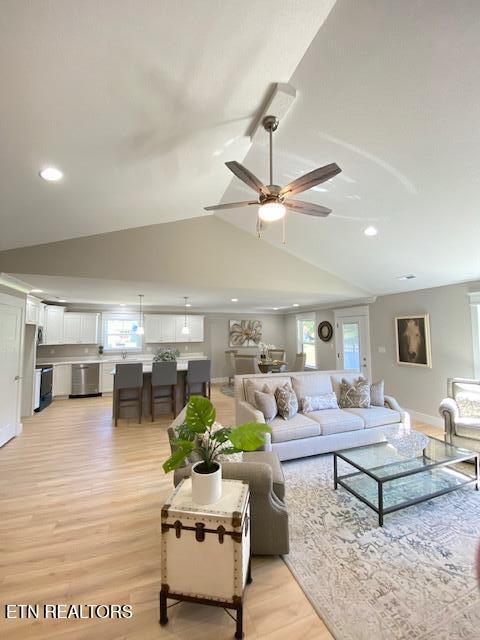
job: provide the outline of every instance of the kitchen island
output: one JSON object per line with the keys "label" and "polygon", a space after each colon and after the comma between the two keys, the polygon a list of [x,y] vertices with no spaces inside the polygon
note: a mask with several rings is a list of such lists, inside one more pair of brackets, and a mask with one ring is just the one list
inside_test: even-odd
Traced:
{"label": "kitchen island", "polygon": [[[151,419],[151,380],[152,362],[143,362],[143,369],[142,408],[142,419]],[[188,360],[184,359],[177,360],[176,406],[176,415],[180,412],[184,405],[185,399],[186,378],[188,367]],[[163,415],[173,416],[169,403],[157,402],[155,412],[156,417],[160,417]],[[120,407],[119,419],[131,418],[136,421],[137,417],[136,407]],[[113,397],[112,415],[115,415],[115,407],[116,397],[114,392]],[[197,356],[190,359],[207,359],[207,356]],[[111,371],[111,375],[115,377],[115,365]]]}

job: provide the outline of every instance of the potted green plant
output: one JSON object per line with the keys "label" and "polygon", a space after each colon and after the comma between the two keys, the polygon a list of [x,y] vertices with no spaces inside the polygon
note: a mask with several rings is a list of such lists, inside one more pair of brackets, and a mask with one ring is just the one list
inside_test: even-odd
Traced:
{"label": "potted green plant", "polygon": [[194,453],[200,458],[192,467],[191,474],[193,500],[199,504],[211,504],[218,501],[221,497],[221,464],[218,457],[245,451],[254,451],[265,443],[265,433],[272,431],[268,425],[257,423],[248,423],[235,427],[224,427],[216,421],[216,413],[215,408],[209,399],[201,396],[192,396],[188,402],[185,422],[177,428],[177,437],[172,443],[173,454],[163,463],[163,469],[167,473],[181,467],[187,458]]}
{"label": "potted green plant", "polygon": [[179,350],[168,347],[164,347],[157,350],[154,355],[153,360],[155,362],[165,362],[176,361],[180,354]]}

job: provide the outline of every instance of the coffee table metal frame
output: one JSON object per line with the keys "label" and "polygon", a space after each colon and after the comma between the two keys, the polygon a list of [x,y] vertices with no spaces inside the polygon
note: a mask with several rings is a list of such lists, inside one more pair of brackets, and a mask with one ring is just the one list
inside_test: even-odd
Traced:
{"label": "coffee table metal frame", "polygon": [[[379,477],[373,473],[376,468],[384,468],[389,465],[396,466],[400,461],[390,463],[367,469],[349,459],[348,454],[355,450],[366,449],[385,445],[386,441],[378,443],[334,452],[334,490],[340,485],[378,514],[378,520],[379,526],[383,526],[385,515],[448,493],[471,484],[475,484],[476,490],[480,491],[480,454],[472,451],[465,451],[463,455],[459,449],[459,458],[444,460],[439,462],[431,463],[419,468],[404,471],[383,477]],[[436,468],[447,466],[453,466],[459,463],[473,461],[475,468],[475,478],[455,469],[456,472],[468,479],[461,484],[443,489],[388,507],[384,508],[384,484],[393,480],[424,472]],[[344,479],[359,475],[365,474],[377,482],[378,492],[378,507],[345,483]],[[359,471],[341,476],[338,475],[338,457]],[[435,440],[445,444],[443,440],[429,436],[429,440]]]}

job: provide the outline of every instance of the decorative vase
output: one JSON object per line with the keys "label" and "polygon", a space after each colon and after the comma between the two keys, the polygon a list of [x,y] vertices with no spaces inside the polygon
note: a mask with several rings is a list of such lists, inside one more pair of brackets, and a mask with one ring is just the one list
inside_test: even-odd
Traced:
{"label": "decorative vase", "polygon": [[203,461],[194,464],[191,469],[192,491],[192,497],[194,502],[201,505],[212,504],[220,500],[222,493],[222,472],[220,463],[216,462],[213,463],[215,469],[212,473],[207,470]]}

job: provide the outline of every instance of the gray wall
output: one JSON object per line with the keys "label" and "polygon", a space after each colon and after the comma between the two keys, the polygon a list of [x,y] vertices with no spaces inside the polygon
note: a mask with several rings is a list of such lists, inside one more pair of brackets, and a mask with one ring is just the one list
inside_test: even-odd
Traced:
{"label": "gray wall", "polygon": [[[317,369],[322,370],[331,370],[336,368],[335,347],[335,335],[332,340],[326,343],[319,339],[316,334],[316,347]],[[289,363],[293,363],[298,349],[297,340],[297,318],[296,314],[291,314],[285,317],[287,359]],[[319,323],[325,320],[329,321],[334,326],[334,314],[332,309],[323,309],[311,312],[315,315],[316,323],[317,328]]]}
{"label": "gray wall", "polygon": [[[171,345],[177,348],[182,352],[202,352],[211,357],[212,363],[212,378],[228,377],[230,373],[230,360],[225,351],[229,349],[229,320],[244,319],[258,319],[262,321],[263,341],[281,348],[285,346],[286,339],[285,316],[281,315],[243,314],[224,314],[219,313],[215,314],[205,314],[204,336],[205,340],[201,343],[178,343]],[[38,357],[43,358],[54,357],[76,357],[96,355],[98,348],[94,345],[66,345],[62,346],[44,346],[38,348]],[[157,348],[164,345],[146,344],[146,351],[153,351]],[[238,349],[244,353],[256,352],[256,349]],[[87,310],[91,312],[102,310],[90,308]]]}
{"label": "gray wall", "polygon": [[[372,379],[384,378],[387,392],[396,396],[403,407],[438,418],[438,405],[446,393],[447,378],[456,376],[473,377],[474,371],[471,317],[468,292],[474,289],[471,284],[461,284],[379,297],[375,303],[370,306],[370,326],[372,361]],[[430,319],[432,358],[432,369],[398,364],[396,360],[396,343],[394,321],[395,316],[429,313]],[[378,352],[384,346],[385,353]]]}

